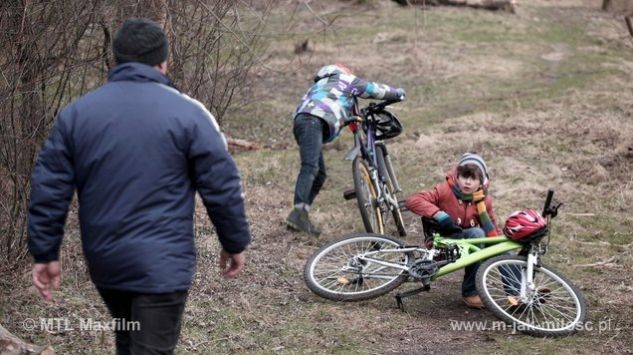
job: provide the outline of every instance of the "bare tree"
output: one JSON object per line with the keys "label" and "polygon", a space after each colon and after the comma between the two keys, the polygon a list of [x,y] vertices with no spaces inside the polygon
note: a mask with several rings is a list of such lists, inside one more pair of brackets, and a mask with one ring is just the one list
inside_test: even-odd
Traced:
{"label": "bare tree", "polygon": [[170,73],[176,85],[184,92],[208,106],[222,124],[226,110],[239,99],[241,90],[248,87],[248,72],[259,60],[266,42],[262,35],[267,16],[275,4],[275,0],[246,1],[220,0],[115,0],[6,0],[0,3],[0,59],[0,265],[13,270],[26,259],[26,221],[30,187],[30,177],[35,158],[61,107],[74,98],[103,83],[108,70],[114,66],[110,45],[115,30],[127,17],[145,17],[153,19],[164,25],[170,39]]}
{"label": "bare tree", "polygon": [[[58,1],[25,2],[13,0],[3,2],[0,6],[0,42],[5,50],[0,55],[0,101],[0,194],[2,198],[0,204],[2,223],[0,250],[1,262],[6,266],[13,265],[26,257],[24,237],[26,230],[26,212],[30,187],[30,175],[36,154],[61,106],[69,100],[72,90],[84,91],[88,85],[89,63],[101,57],[82,50],[90,45],[89,28],[94,19],[96,2],[74,1],[70,2]],[[69,23],[73,24],[73,28],[68,28]]]}

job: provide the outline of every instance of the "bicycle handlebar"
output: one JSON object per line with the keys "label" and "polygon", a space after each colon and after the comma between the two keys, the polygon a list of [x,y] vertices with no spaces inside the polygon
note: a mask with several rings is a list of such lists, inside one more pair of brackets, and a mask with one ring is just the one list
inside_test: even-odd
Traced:
{"label": "bicycle handlebar", "polygon": [[[355,122],[362,122],[368,115],[379,112],[383,110],[388,106],[394,103],[400,102],[400,100],[386,100],[379,103],[371,102],[365,107],[360,109],[360,118],[358,115],[352,116],[352,119],[346,120],[342,126],[347,126]],[[358,103],[355,104],[358,105]]]}
{"label": "bicycle handlebar", "polygon": [[550,207],[551,202],[553,197],[554,191],[552,190],[548,190],[548,191],[542,214],[543,217],[545,217]]}
{"label": "bicycle handlebar", "polygon": [[552,218],[556,217],[558,209],[562,206],[562,203],[556,203],[552,204],[553,197],[554,193],[554,191],[550,189],[548,192],[544,206],[542,214],[543,218],[544,217],[550,216]]}
{"label": "bicycle handlebar", "polygon": [[384,110],[387,106],[391,105],[391,104],[400,102],[400,100],[386,100],[377,104],[373,102],[368,104],[368,106],[362,109],[361,110],[362,113],[366,115]]}

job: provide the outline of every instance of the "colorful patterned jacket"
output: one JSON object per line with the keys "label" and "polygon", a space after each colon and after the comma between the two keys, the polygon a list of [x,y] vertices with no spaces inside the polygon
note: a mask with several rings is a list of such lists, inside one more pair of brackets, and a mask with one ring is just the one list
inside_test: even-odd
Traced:
{"label": "colorful patterned jacket", "polygon": [[301,113],[306,113],[323,119],[328,125],[329,133],[324,136],[324,142],[330,142],[337,138],[346,121],[350,119],[357,97],[374,99],[391,100],[400,100],[404,98],[404,89],[396,89],[386,85],[368,81],[346,72],[336,65],[329,65],[322,68],[314,79],[315,83],[309,89],[296,109],[294,117]]}

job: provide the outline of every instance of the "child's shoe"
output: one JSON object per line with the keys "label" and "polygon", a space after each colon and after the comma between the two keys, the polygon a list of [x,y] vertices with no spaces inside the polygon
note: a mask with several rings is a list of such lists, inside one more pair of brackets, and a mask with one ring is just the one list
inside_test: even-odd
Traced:
{"label": "child's shoe", "polygon": [[484,309],[485,307],[479,295],[472,295],[474,296],[469,296],[463,297],[464,302],[467,306],[467,307],[475,309]]}

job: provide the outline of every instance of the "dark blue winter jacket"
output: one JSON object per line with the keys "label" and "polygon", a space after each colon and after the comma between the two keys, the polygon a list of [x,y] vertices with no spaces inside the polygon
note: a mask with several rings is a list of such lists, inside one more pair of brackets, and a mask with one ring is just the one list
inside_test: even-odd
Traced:
{"label": "dark blue winter jacket", "polygon": [[216,229],[222,247],[229,253],[239,253],[251,242],[237,168],[226,148],[226,142],[213,117],[200,103],[174,89],[166,76],[154,68],[140,63],[126,63],[111,69],[107,83],[64,108],[38,157],[32,177],[32,186],[29,210],[29,249],[36,262],[46,262],[58,259],[69,204],[76,188],[78,196],[82,243],[92,280],[100,288],[151,293],[163,293],[189,289],[196,261],[193,231],[194,194],[198,191]]}

